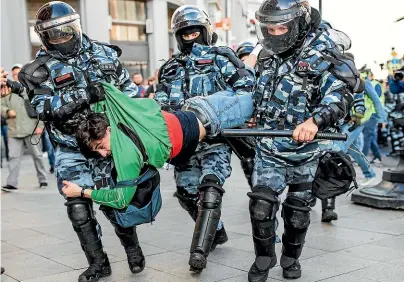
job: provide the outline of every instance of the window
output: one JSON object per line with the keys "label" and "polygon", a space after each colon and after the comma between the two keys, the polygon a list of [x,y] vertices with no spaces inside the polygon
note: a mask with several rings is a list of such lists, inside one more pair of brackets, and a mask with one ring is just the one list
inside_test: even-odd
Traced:
{"label": "window", "polygon": [[145,25],[146,17],[146,1],[138,0],[109,0],[109,9],[110,15],[112,19],[112,28],[110,31],[110,39],[118,41],[146,41]]}

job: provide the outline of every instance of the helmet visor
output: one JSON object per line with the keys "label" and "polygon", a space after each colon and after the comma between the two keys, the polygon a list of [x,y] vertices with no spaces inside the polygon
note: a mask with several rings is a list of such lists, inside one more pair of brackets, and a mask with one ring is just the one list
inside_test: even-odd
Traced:
{"label": "helmet visor", "polygon": [[79,19],[74,20],[74,21],[57,26],[52,27],[48,29],[40,31],[37,31],[42,43],[48,52],[52,54],[59,53],[63,57],[67,57],[71,56],[75,54],[80,50],[82,41],[82,35],[80,23]]}
{"label": "helmet visor", "polygon": [[288,50],[297,41],[299,30],[299,23],[297,19],[287,21],[283,22],[262,22],[256,21],[256,31],[258,39],[261,45],[268,51],[273,54],[279,54],[284,52]]}

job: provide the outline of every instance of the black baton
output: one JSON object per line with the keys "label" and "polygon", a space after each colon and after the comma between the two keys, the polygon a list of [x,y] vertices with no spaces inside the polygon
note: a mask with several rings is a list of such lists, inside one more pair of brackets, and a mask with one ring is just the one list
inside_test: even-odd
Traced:
{"label": "black baton", "polygon": [[[293,130],[268,130],[246,129],[226,129],[221,131],[221,135],[225,137],[290,137],[290,139],[293,135]],[[315,139],[332,140],[337,140],[346,141],[348,138],[347,134],[335,133],[318,132],[315,137]]]}

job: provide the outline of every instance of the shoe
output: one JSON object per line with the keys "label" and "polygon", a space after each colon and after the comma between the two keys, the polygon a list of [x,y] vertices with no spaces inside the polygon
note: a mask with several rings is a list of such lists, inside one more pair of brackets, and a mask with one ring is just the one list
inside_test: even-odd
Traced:
{"label": "shoe", "polygon": [[375,182],[376,178],[377,177],[369,177],[371,178],[367,178],[363,181],[358,184],[361,186],[369,186],[373,184]]}
{"label": "shoe", "polygon": [[54,168],[55,167],[51,166],[49,172],[52,174],[54,174]]}
{"label": "shoe", "polygon": [[3,186],[1,189],[4,191],[9,192],[18,192],[18,188],[14,186],[10,185],[5,185],[7,186]]}
{"label": "shoe", "polygon": [[43,183],[40,183],[40,187],[38,188],[45,188],[49,185],[45,182],[41,182]]}
{"label": "shoe", "polygon": [[203,253],[197,252],[193,252],[195,253],[191,253],[189,261],[190,269],[190,271],[197,273],[203,272],[201,271],[205,268],[206,268],[207,261],[205,256]]}
{"label": "shoe", "polygon": [[1,266],[1,273],[2,275],[5,271],[5,268]]}
{"label": "shoe", "polygon": [[228,237],[223,225],[222,229],[216,231],[216,233],[211,247],[210,252],[214,251],[216,249],[217,245],[221,245],[227,242],[228,241]]}
{"label": "shoe", "polygon": [[87,270],[82,273],[79,277],[78,282],[96,282],[102,277],[110,276],[112,272],[109,261],[107,256],[105,254],[105,258],[104,260],[101,264],[99,263],[95,263],[91,264]]}
{"label": "shoe", "polygon": [[322,212],[322,217],[321,221],[324,222],[331,222],[332,220],[336,220],[338,219],[338,215],[337,214],[334,210],[330,209],[324,209]]}
{"label": "shoe", "polygon": [[376,164],[381,165],[382,164],[382,160],[381,157],[376,158],[375,156],[370,163],[372,164]]}
{"label": "shoe", "polygon": [[263,282],[267,281],[269,270],[275,266],[277,261],[276,255],[275,257],[264,257],[260,256],[255,258],[255,260],[248,273],[248,281],[251,282]]}
{"label": "shoe", "polygon": [[145,258],[139,245],[135,246],[133,246],[125,248],[126,254],[127,252],[127,257],[130,271],[135,274],[136,273],[140,273],[145,267]]}
{"label": "shoe", "polygon": [[300,260],[295,260],[295,262],[290,266],[286,268],[283,268],[283,278],[288,279],[297,279],[301,277],[301,267],[299,261]]}

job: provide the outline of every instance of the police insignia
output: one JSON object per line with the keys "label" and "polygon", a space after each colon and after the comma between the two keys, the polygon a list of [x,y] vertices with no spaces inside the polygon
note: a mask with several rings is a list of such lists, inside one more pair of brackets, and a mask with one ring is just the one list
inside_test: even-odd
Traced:
{"label": "police insignia", "polygon": [[299,61],[296,67],[296,71],[299,72],[307,72],[309,70],[310,66],[310,64],[308,62],[304,61]]}
{"label": "police insignia", "polygon": [[60,76],[55,77],[54,79],[54,83],[56,87],[56,88],[60,88],[68,85],[75,82],[76,80],[74,73],[75,72],[68,72],[70,73],[66,73]]}

